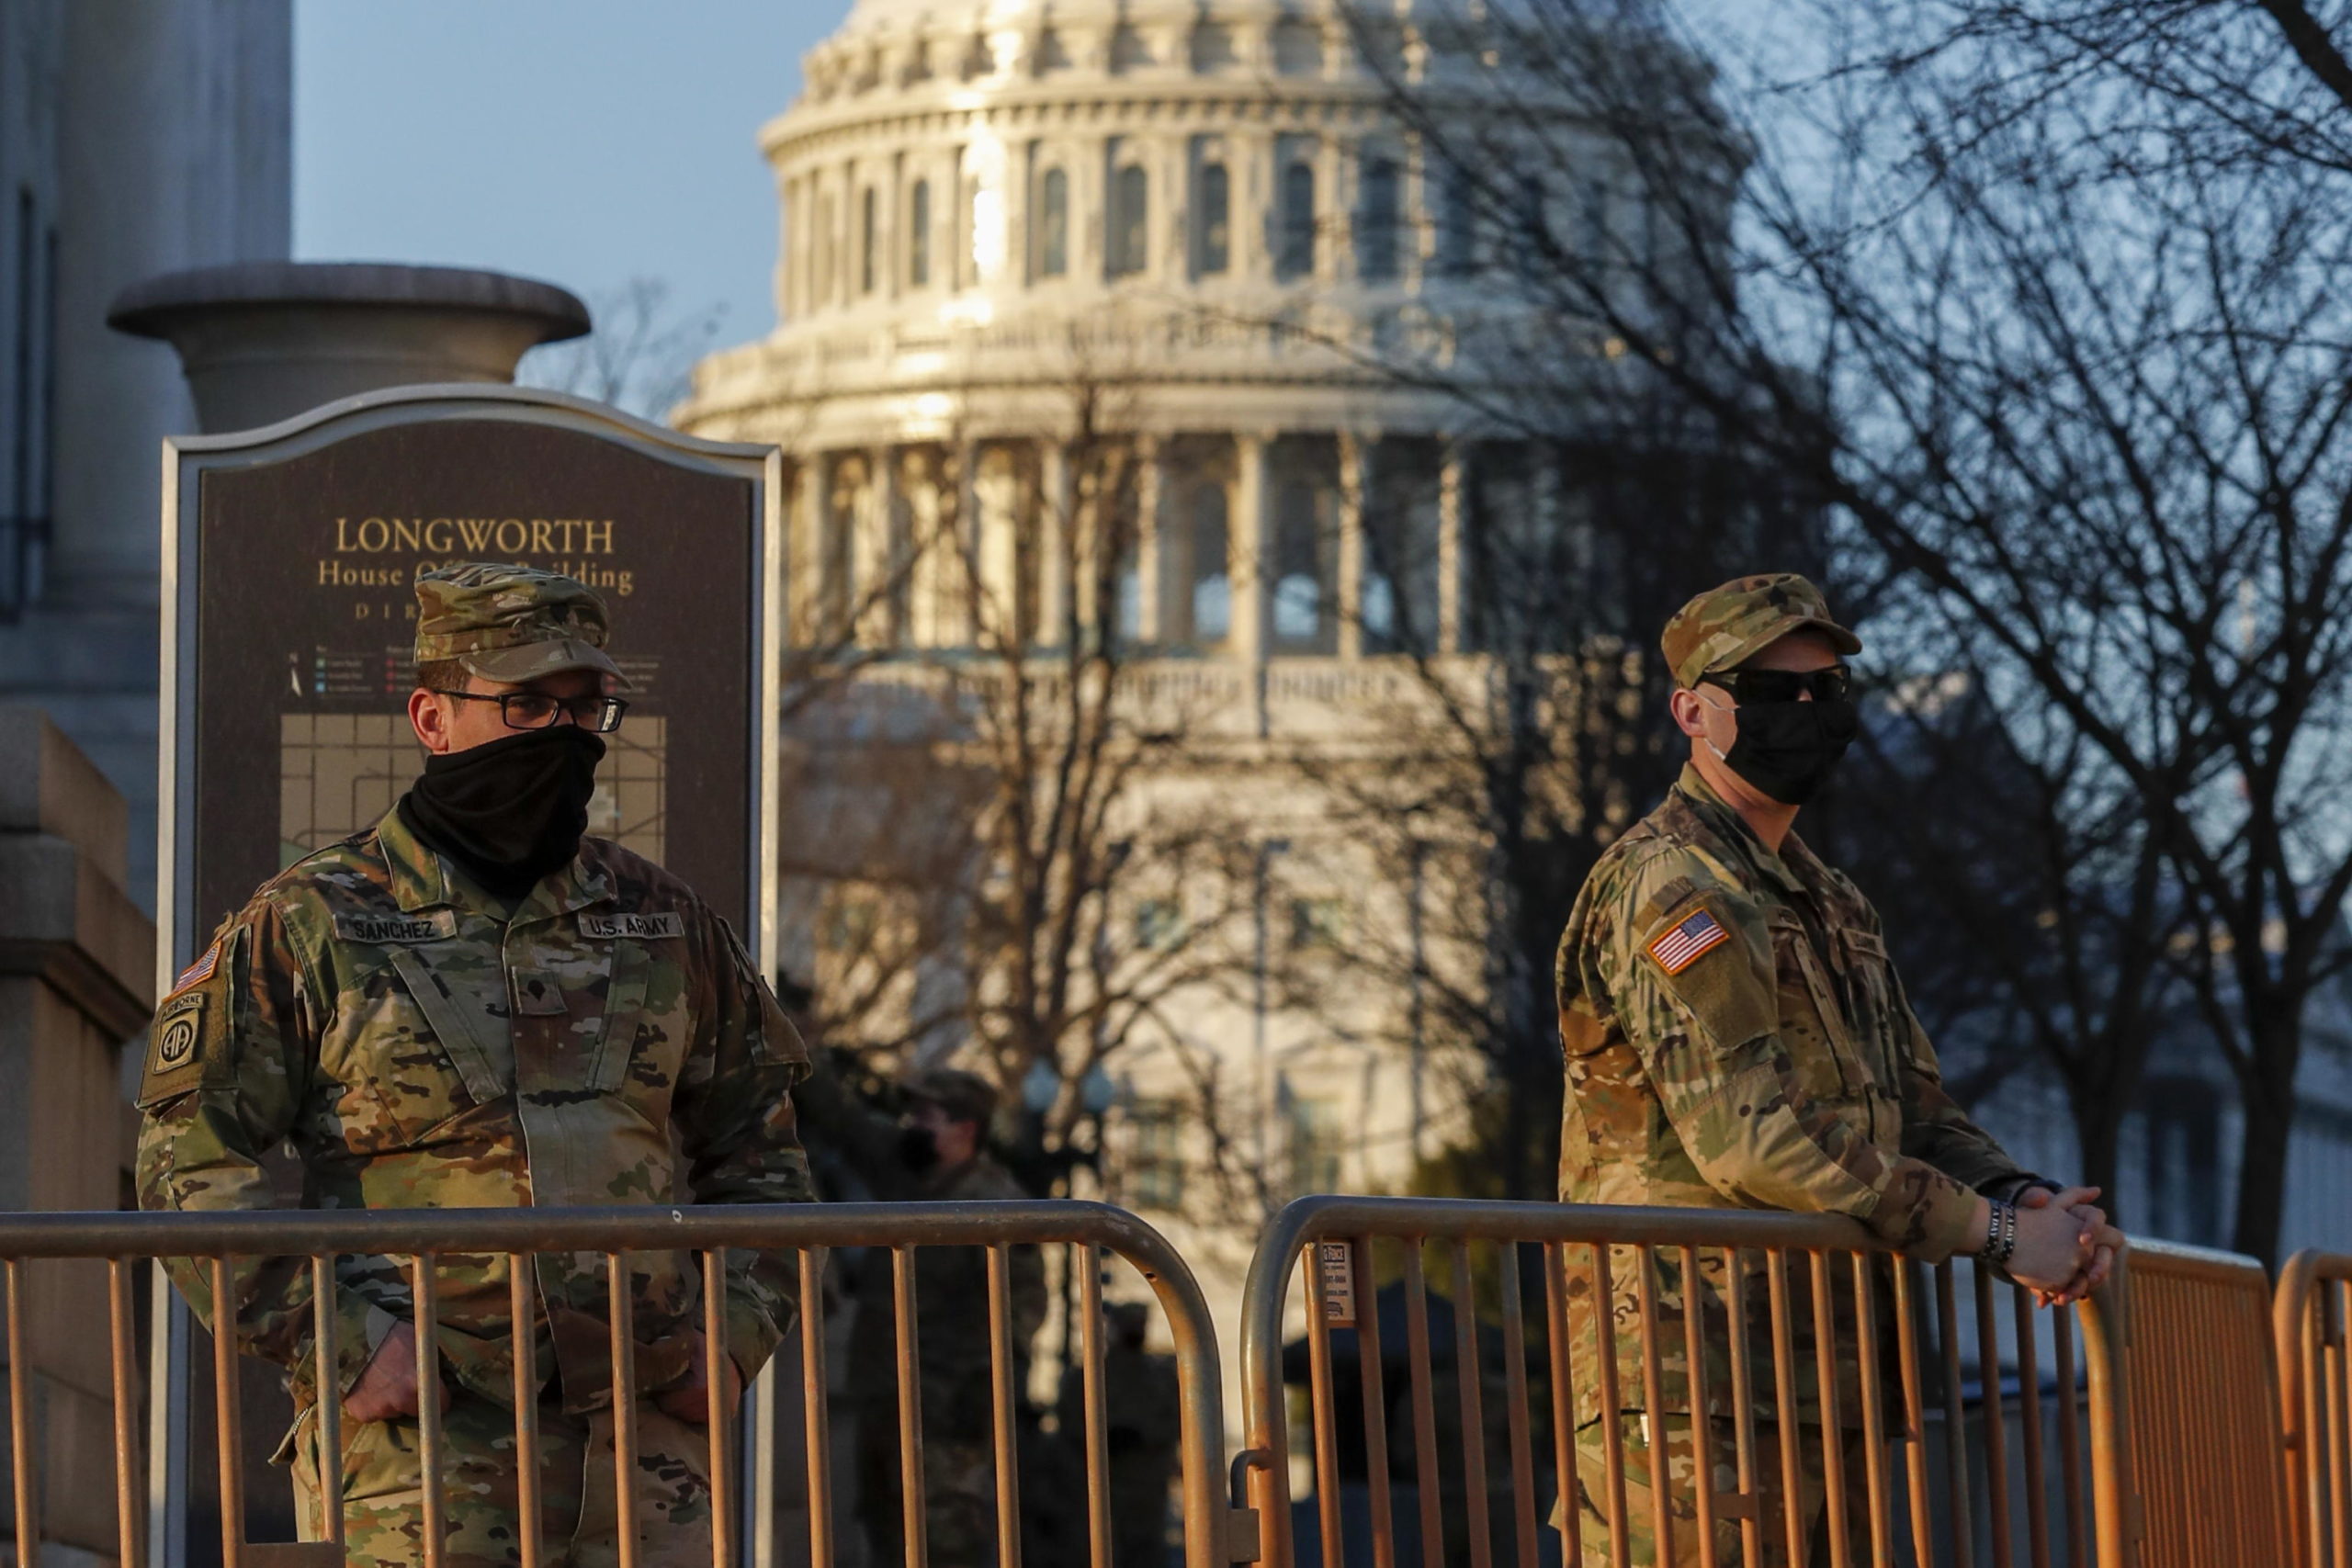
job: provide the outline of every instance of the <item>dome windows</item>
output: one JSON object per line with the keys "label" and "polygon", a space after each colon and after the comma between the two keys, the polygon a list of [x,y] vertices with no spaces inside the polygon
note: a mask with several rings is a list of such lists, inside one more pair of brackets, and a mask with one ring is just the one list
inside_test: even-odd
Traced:
{"label": "dome windows", "polygon": [[1401,170],[1397,160],[1383,153],[1366,157],[1360,168],[1356,231],[1357,271],[1362,281],[1368,283],[1394,282],[1400,275],[1400,231],[1402,222]]}
{"label": "dome windows", "polygon": [[1193,143],[1193,172],[1190,231],[1192,272],[1195,277],[1223,275],[1230,268],[1231,231],[1230,176],[1221,137],[1195,137]]}
{"label": "dome windows", "polygon": [[932,208],[932,186],[928,178],[920,178],[913,182],[909,197],[909,217],[907,273],[909,287],[915,288],[929,288],[931,280]]}
{"label": "dome windows", "polygon": [[1109,144],[1107,161],[1109,198],[1105,212],[1105,273],[1111,279],[1139,276],[1148,270],[1149,250],[1148,175],[1141,160],[1140,149],[1128,138],[1114,138]]}
{"label": "dome windows", "polygon": [[1285,138],[1278,191],[1278,207],[1275,218],[1275,275],[1283,282],[1309,278],[1315,271],[1317,231],[1317,179],[1311,141],[1296,146],[1293,139]]}

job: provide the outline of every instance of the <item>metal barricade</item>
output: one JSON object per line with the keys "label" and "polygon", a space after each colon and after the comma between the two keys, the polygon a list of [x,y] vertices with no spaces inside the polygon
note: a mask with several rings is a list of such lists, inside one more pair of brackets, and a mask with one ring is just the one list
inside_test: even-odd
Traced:
{"label": "metal barricade", "polygon": [[2141,1551],[2145,1568],[2263,1568],[2292,1560],[2288,1487],[2273,1345],[2274,1297],[2261,1264],[2248,1257],[2157,1242],[2134,1242],[2124,1292],[2129,1322],[2126,1385],[2134,1469],[2143,1510]]}
{"label": "metal barricade", "polygon": [[[917,1248],[986,1247],[988,1300],[958,1304],[989,1319],[997,1561],[1010,1568],[1021,1561],[1021,1506],[1009,1280],[1012,1247],[1066,1246],[1078,1288],[1085,1495],[1064,1505],[1084,1510],[1091,1563],[1109,1568],[1111,1533],[1099,1261],[1104,1253],[1125,1259],[1148,1281],[1173,1335],[1181,1404],[1182,1513],[1186,1568],[1225,1568],[1234,1529],[1219,1486],[1224,1449],[1218,1352],[1201,1293],[1187,1267],[1158,1232],[1123,1210],[1087,1201],[1002,1201],[575,1209],[292,1211],[225,1214],[21,1213],[0,1218],[0,1280],[6,1294],[16,1562],[37,1562],[43,1479],[23,1340],[28,1274],[49,1259],[102,1259],[107,1268],[114,1427],[115,1510],[120,1568],[151,1564],[143,1519],[165,1483],[141,1461],[131,1271],[138,1259],[200,1259],[220,1301],[237,1258],[310,1258],[314,1356],[322,1388],[336,1387],[335,1259],[355,1257],[401,1260],[419,1326],[436,1323],[436,1259],[505,1255],[510,1262],[519,1560],[527,1568],[546,1559],[538,1537],[539,1440],[533,1254],[602,1254],[608,1279],[614,1468],[619,1562],[628,1568],[638,1559],[633,1485],[639,1436],[629,1256],[698,1254],[707,1386],[728,1387],[723,1280],[729,1252],[797,1255],[804,1413],[797,1470],[808,1502],[808,1562],[827,1568],[836,1549],[821,1271],[828,1248],[888,1247],[893,1269],[899,1450],[908,1563],[925,1563],[922,1409],[916,1371]],[[212,1342],[223,1568],[340,1560],[343,1519],[326,1508],[327,1542],[308,1547],[247,1542],[241,1513],[243,1485],[235,1336],[222,1333]],[[713,1568],[743,1561],[729,1422],[707,1425]],[[424,1399],[417,1423],[423,1477],[422,1559],[435,1568],[445,1559],[444,1417],[438,1401]],[[321,1455],[346,1452],[338,1401],[317,1402]],[[437,1336],[418,1332],[419,1386],[440,1384]]]}
{"label": "metal barricade", "polygon": [[2311,1568],[2352,1568],[2352,1361],[2346,1355],[2346,1322],[2352,1315],[2352,1255],[2304,1251],[2292,1255],[2279,1273],[2273,1306],[2272,1329],[2295,1561]]}
{"label": "metal barricade", "polygon": [[[1811,1559],[1799,1506],[1767,1513],[1765,1497],[1795,1498],[1817,1473],[1830,1563],[1968,1568],[2128,1568],[2136,1561],[2121,1347],[2111,1328],[2121,1273],[2079,1311],[2039,1312],[2028,1292],[1973,1265],[1919,1266],[1892,1255],[1844,1218],[1733,1211],[1370,1198],[1306,1198],[1282,1211],[1260,1244],[1246,1292],[1241,1348],[1247,1433],[1234,1478],[1259,1510],[1269,1568],[1347,1562],[1351,1522],[1378,1568],[1407,1562],[1534,1567],[1555,1546],[1538,1537],[1547,1494],[1607,1538],[1600,1559],[1624,1568],[1633,1526],[1645,1524],[1659,1564],[1717,1568],[1764,1562],[1768,1541],[1801,1565]],[[1315,1513],[1295,1529],[1283,1329],[1298,1261],[1313,1253],[1304,1341]],[[1657,1411],[1686,1368],[1684,1408],[1716,1410],[1709,1391],[1728,1392],[1727,1417],[1686,1422],[1690,1469],[1677,1472],[1644,1412]],[[1402,1324],[1406,1418],[1392,1436],[1385,1303]],[[1779,1441],[1768,1417],[1795,1405],[1812,1409],[1818,1452]],[[1344,1357],[1334,1319],[1352,1320],[1357,1401],[1340,1398]],[[1722,1282],[1699,1313],[1680,1312],[1679,1284],[1694,1277]],[[1567,1564],[1597,1567],[1571,1517],[1557,1548]],[[1360,1456],[1366,1480],[1359,1508],[1341,1484],[1343,1452]],[[1425,1250],[1442,1260],[1455,1299],[1432,1303]],[[1396,1505],[1392,1452],[1412,1475],[1411,1506]],[[1455,1389],[1442,1401],[1437,1388],[1448,1337]],[[1629,1478],[1625,1452],[1637,1432],[1646,1462]],[[1579,1390],[1594,1410],[1579,1428]]]}

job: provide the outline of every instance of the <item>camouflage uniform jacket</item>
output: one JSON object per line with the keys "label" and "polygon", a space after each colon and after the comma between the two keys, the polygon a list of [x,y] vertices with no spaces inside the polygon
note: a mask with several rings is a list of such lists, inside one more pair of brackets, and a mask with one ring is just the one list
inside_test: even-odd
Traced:
{"label": "camouflage uniform jacket", "polygon": [[[1849,1214],[1909,1257],[1937,1262],[1962,1247],[1981,1190],[2004,1195],[2030,1179],[1943,1090],[1934,1051],[1909,1007],[1888,956],[1876,914],[1853,884],[1791,835],[1775,855],[1690,767],[1666,802],[1604,854],[1579,895],[1559,950],[1556,976],[1568,1087],[1564,1115],[1560,1191],[1566,1201],[1725,1207]],[[1620,1247],[1611,1255],[1623,1408],[1642,1406],[1635,1253]],[[1809,1357],[1797,1400],[1772,1398],[1766,1283],[1758,1262],[1748,1292],[1759,1411],[1818,1409]],[[1667,1410],[1690,1406],[1682,1368],[1679,1268],[1659,1254]],[[1721,1253],[1702,1252],[1708,1345],[1725,1349]],[[1583,1366],[1596,1365],[1589,1269],[1570,1286]],[[1813,1337],[1806,1258],[1792,1258],[1792,1319],[1800,1348]],[[1708,1406],[1729,1415],[1729,1361],[1709,1357]],[[1851,1324],[1851,1269],[1838,1259],[1838,1318]],[[1858,1419],[1852,1367],[1846,1367],[1839,1416]],[[1579,1421],[1598,1412],[1590,1377],[1578,1378]]]}
{"label": "camouflage uniform jacket", "polygon": [[[593,839],[509,912],[417,840],[394,810],[371,829],[308,857],[258,889],[159,1005],[141,1087],[137,1180],[142,1208],[221,1211],[272,1206],[263,1156],[288,1139],[301,1164],[304,1208],[482,1207],[799,1201],[813,1198],[789,1093],[806,1068],[805,1051],[729,927],[676,878],[620,847]],[[610,1403],[605,1281],[599,1254],[538,1256],[539,1377],[560,1376],[564,1408],[580,1414]],[[445,1258],[439,1272],[440,1348],[451,1377],[482,1397],[511,1402],[508,1258],[496,1256]],[[299,1402],[311,1399],[310,1275],[306,1259],[241,1259],[235,1278],[237,1328],[247,1349],[288,1366]],[[686,1377],[699,1310],[697,1270],[680,1254],[632,1254],[639,1387],[654,1393]],[[383,1257],[338,1259],[338,1375],[346,1391],[386,1331],[412,1313],[403,1266]],[[729,1256],[728,1350],[748,1379],[793,1319],[789,1258],[737,1252]],[[209,1276],[183,1262],[173,1269],[182,1292],[209,1317]]]}

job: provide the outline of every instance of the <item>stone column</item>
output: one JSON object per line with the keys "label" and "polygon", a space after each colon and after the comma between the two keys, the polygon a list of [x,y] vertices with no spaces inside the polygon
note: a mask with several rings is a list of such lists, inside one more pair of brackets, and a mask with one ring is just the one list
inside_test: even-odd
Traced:
{"label": "stone column", "polygon": [[[125,892],[128,807],[104,776],[36,707],[0,705],[0,1208],[107,1211],[119,1207],[132,1156],[137,1116],[125,1099],[125,1041],[143,1041],[157,969],[153,926]],[[30,1264],[23,1328],[27,1379],[42,1482],[38,1520],[50,1562],[114,1560],[112,1414],[106,1271],[96,1264]]]}
{"label": "stone column", "polygon": [[1378,437],[1344,430],[1338,433],[1339,502],[1337,550],[1337,592],[1339,611],[1337,650],[1339,657],[1350,660],[1361,658],[1364,650],[1363,592],[1365,561],[1364,509],[1370,491],[1370,463]]}
{"label": "stone column", "polygon": [[1276,211],[1278,172],[1274,166],[1274,141],[1272,132],[1253,127],[1236,130],[1227,136],[1230,266],[1235,277],[1252,283],[1271,283],[1274,270],[1270,228]]}
{"label": "stone column", "polygon": [[1138,438],[1136,491],[1136,537],[1134,544],[1138,603],[1136,639],[1145,646],[1156,646],[1162,640],[1165,611],[1167,558],[1163,537],[1167,472],[1163,443],[1156,434]]}
{"label": "stone column", "polygon": [[1041,647],[1060,647],[1066,622],[1074,608],[1081,625],[1090,625],[1096,607],[1091,603],[1093,575],[1088,565],[1096,541],[1088,536],[1101,522],[1095,514],[1099,495],[1084,498],[1096,503],[1080,509],[1080,497],[1073,479],[1069,450],[1059,440],[1048,438],[1039,443],[1040,477],[1037,522],[1034,536],[1038,558],[1035,575],[1037,623],[1030,640]]}
{"label": "stone column", "polygon": [[1441,473],[1437,536],[1438,649],[1442,653],[1461,652],[1464,631],[1464,445],[1451,440],[1445,445]]}
{"label": "stone column", "polygon": [[1262,666],[1271,642],[1271,595],[1267,580],[1269,533],[1267,467],[1273,432],[1245,432],[1235,434],[1236,480],[1228,530],[1228,573],[1231,608],[1228,644],[1234,657],[1245,665]]}
{"label": "stone column", "polygon": [[858,618],[856,641],[865,648],[888,648],[896,645],[901,633],[898,611],[904,595],[904,557],[897,524],[897,449],[884,443],[866,453],[867,481],[854,514],[852,606]]}

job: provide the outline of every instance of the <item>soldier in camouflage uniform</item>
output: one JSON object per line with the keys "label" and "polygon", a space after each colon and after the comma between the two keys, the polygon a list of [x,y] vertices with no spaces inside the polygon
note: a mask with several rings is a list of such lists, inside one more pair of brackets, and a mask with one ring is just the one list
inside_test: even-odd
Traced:
{"label": "soldier in camouflage uniform", "polygon": [[[413,721],[428,754],[423,778],[380,822],[288,868],[223,925],[159,1007],[140,1094],[139,1194],[146,1209],[223,1211],[271,1206],[264,1154],[290,1139],[310,1208],[478,1207],[800,1201],[812,1196],[790,1098],[806,1054],[727,923],[674,876],[615,844],[582,837],[602,731],[618,724],[602,601],[576,581],[524,568],[474,565],[420,574]],[[285,1365],[300,1416],[288,1439],[305,1538],[324,1539],[327,1507],[342,1507],[351,1562],[405,1565],[422,1557],[416,1329],[404,1267],[382,1257],[344,1257],[336,1264],[334,1389],[315,1386],[310,1270],[305,1259],[240,1259],[234,1278],[234,1326],[244,1349]],[[543,1562],[600,1565],[617,1560],[607,1287],[601,1255],[560,1253],[535,1258]],[[435,1336],[444,1385],[447,1563],[462,1568],[519,1562],[507,1258],[444,1258]],[[734,1392],[707,1387],[697,1269],[682,1254],[632,1254],[639,1454],[633,1483],[643,1563],[700,1564],[709,1557],[706,1421]],[[726,1360],[736,1386],[757,1371],[794,1316],[789,1258],[729,1253]],[[317,1400],[345,1399],[346,1451],[321,1463]],[[172,1268],[178,1287],[210,1323],[209,1274],[184,1262]]]}
{"label": "soldier in camouflage uniform", "polygon": [[[915,1351],[920,1382],[926,1540],[932,1562],[977,1567],[995,1562],[998,1530],[993,1432],[992,1359],[986,1252],[973,1246],[918,1248],[916,1261]],[[962,1070],[937,1067],[910,1081],[904,1121],[896,1123],[844,1101],[836,1111],[829,1089],[824,1125],[881,1199],[924,1201],[1018,1200],[1029,1197],[982,1145],[996,1105],[996,1091],[986,1080]],[[859,1513],[873,1562],[899,1562],[904,1547],[892,1258],[889,1248],[868,1248],[860,1269],[847,1369],[855,1411]],[[1010,1280],[1014,1398],[1025,1397],[1031,1343],[1044,1322],[1047,1305],[1041,1258],[1034,1246],[1011,1248]]]}
{"label": "soldier in camouflage uniform", "polygon": [[[2103,1280],[2119,1237],[2094,1206],[2095,1189],[2065,1190],[2018,1168],[1943,1090],[1934,1051],[1907,1004],[1874,911],[1851,881],[1817,858],[1789,829],[1858,728],[1841,656],[1861,648],[1803,577],[1782,574],[1739,579],[1691,600],[1662,637],[1678,727],[1691,739],[1690,762],[1664,805],[1610,848],[1582,889],[1558,952],[1557,983],[1567,1079],[1560,1187],[1566,1201],[1765,1209],[1850,1214],[1893,1247],[1926,1262],[1987,1249],[1999,1209],[2016,1220],[2008,1272],[2051,1299],[2075,1299]],[[1669,1254],[1657,1257],[1662,1409],[1644,1410],[1636,1252],[1611,1248],[1610,1299],[1602,1301],[1589,1263],[1571,1278],[1580,1495],[1573,1501],[1587,1561],[1611,1562],[1606,1438],[1596,1383],[1598,1313],[1608,1312],[1615,1332],[1629,1561],[1656,1561],[1648,1442],[1667,1443],[1679,1561],[1696,1562],[1693,1403],[1682,1347],[1685,1281]],[[1793,1528],[1823,1562],[1825,1439],[1805,1265],[1791,1269],[1797,1387],[1773,1388],[1770,1305],[1762,1267],[1752,1265],[1742,1292],[1750,1323],[1764,1562],[1788,1563],[1779,1443],[1793,1440],[1801,1455]],[[1708,1250],[1698,1280],[1719,1562],[1741,1562],[1724,1259]],[[1832,1371],[1857,1561],[1868,1556],[1859,1368],[1849,1358]],[[1850,1286],[1832,1291],[1838,1342],[1854,1343]]]}

